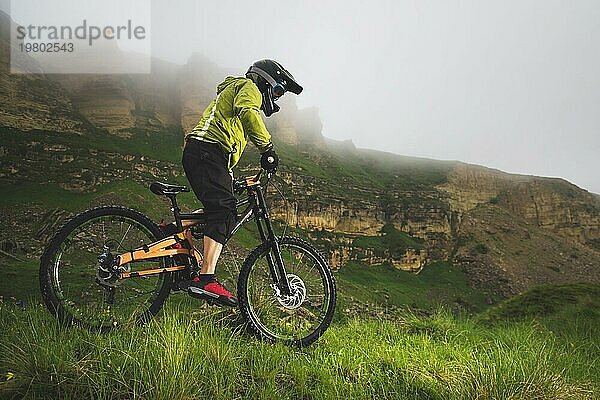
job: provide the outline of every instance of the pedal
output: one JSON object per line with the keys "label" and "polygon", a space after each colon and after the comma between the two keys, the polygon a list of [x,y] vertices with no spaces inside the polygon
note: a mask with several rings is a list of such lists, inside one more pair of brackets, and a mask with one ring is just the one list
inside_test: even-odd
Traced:
{"label": "pedal", "polygon": [[189,287],[190,281],[188,280],[176,280],[174,284],[173,290],[178,291],[187,291],[188,287]]}

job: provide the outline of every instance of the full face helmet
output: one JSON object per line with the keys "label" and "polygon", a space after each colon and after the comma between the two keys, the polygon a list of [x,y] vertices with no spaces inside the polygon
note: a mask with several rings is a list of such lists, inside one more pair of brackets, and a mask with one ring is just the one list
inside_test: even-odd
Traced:
{"label": "full face helmet", "polygon": [[261,108],[267,117],[280,110],[280,107],[275,103],[284,93],[288,91],[297,95],[301,93],[303,89],[295,80],[293,76],[278,62],[268,59],[255,62],[246,73],[246,77],[250,78],[258,87],[262,95],[262,103]]}

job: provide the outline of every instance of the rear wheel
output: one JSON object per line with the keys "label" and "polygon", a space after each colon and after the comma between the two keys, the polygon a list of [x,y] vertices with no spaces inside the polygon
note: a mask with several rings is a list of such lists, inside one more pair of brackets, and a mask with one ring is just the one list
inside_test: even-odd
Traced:
{"label": "rear wheel", "polygon": [[323,256],[310,244],[298,238],[284,237],[278,240],[292,294],[288,296],[282,295],[278,288],[274,285],[267,260],[267,256],[271,251],[270,244],[261,244],[248,256],[242,267],[238,283],[238,298],[241,311],[253,333],[264,339],[299,346],[307,346],[319,338],[330,324],[334,314],[336,299],[336,289],[333,275]]}
{"label": "rear wheel", "polygon": [[[99,260],[125,253],[160,239],[162,234],[158,226],[145,216],[137,211],[121,207],[99,207],[84,212],[74,217],[65,224],[53,238],[41,258],[40,271],[40,286],[44,300],[50,311],[58,317],[61,322],[67,325],[77,323],[90,328],[107,329],[117,326],[146,322],[159,311],[169,294],[172,280],[171,273],[133,277],[121,280],[114,274],[110,274]],[[127,263],[130,272],[165,267],[166,258]]]}

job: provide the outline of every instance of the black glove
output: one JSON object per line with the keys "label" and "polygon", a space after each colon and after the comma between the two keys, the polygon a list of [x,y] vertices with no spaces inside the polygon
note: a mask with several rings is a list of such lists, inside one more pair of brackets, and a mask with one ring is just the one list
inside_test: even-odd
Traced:
{"label": "black glove", "polygon": [[271,148],[265,152],[261,155],[261,167],[267,171],[270,172],[275,172],[276,169],[279,163],[279,158],[273,148]]}

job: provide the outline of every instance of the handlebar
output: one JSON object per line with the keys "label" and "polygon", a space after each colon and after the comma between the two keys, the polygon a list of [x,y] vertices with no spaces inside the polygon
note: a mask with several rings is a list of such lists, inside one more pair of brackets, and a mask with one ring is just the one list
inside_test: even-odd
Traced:
{"label": "handlebar", "polygon": [[258,182],[263,172],[266,172],[267,178],[265,183],[265,187],[266,187],[274,174],[275,173],[261,169],[254,177],[248,177],[239,179],[235,181],[233,185],[234,187],[234,192],[239,195],[243,193],[249,186],[249,182]]}

